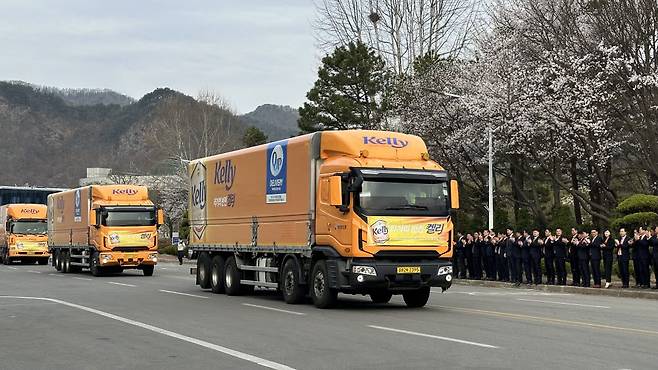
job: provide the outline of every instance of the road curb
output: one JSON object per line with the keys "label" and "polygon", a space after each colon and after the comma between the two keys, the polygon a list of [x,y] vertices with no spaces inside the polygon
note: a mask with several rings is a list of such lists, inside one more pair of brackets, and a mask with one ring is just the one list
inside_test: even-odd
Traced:
{"label": "road curb", "polygon": [[522,284],[518,287],[511,283],[493,281],[475,280],[460,280],[453,281],[453,284],[469,286],[494,287],[501,288],[507,288],[530,289],[547,292],[556,293],[565,293],[589,295],[647,299],[651,299],[658,300],[658,292],[654,291],[645,291],[633,289],[629,289],[611,288],[607,289],[599,288],[592,288],[565,286],[541,285],[530,285]]}

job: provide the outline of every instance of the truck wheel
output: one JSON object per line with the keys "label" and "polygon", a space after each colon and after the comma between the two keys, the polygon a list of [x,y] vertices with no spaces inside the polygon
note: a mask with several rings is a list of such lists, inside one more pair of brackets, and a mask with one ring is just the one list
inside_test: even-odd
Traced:
{"label": "truck wheel", "polygon": [[144,276],[152,276],[154,272],[154,265],[146,265],[142,267],[142,269]]}
{"label": "truck wheel", "polygon": [[425,306],[428,301],[430,294],[430,287],[425,287],[417,290],[405,292],[403,294],[403,298],[407,306],[411,308],[417,308]]}
{"label": "truck wheel", "polygon": [[373,292],[369,294],[371,299],[374,303],[383,304],[387,303],[391,300],[392,296],[392,292],[385,290],[381,290],[379,291]]}
{"label": "truck wheel", "polygon": [[210,267],[211,262],[210,258],[207,252],[204,252],[199,255],[197,262],[197,280],[199,284],[202,289],[206,289],[210,288],[210,271],[211,265]]}
{"label": "truck wheel", "polygon": [[224,281],[224,270],[225,262],[224,258],[220,255],[215,255],[212,260],[210,274],[210,285],[212,292],[216,294],[220,294],[225,292]]}
{"label": "truck wheel", "polygon": [[316,262],[313,268],[311,276],[311,281],[310,294],[315,306],[319,308],[329,308],[335,305],[337,298],[337,290],[330,288],[326,263],[323,259]]}
{"label": "truck wheel", "polygon": [[53,255],[56,270],[61,272],[62,266],[61,251],[55,251]]}
{"label": "truck wheel", "polygon": [[230,256],[226,261],[224,269],[224,285],[226,294],[230,296],[240,295],[242,292],[240,280],[241,280],[241,274],[237,267],[237,264],[234,256]]}
{"label": "truck wheel", "polygon": [[69,273],[70,271],[70,255],[68,251],[65,251],[62,257],[62,272],[65,273]]}
{"label": "truck wheel", "polygon": [[90,265],[89,269],[91,273],[94,277],[102,276],[102,269],[98,264],[98,257],[97,253],[93,253],[90,258],[89,261],[89,265]]}
{"label": "truck wheel", "polygon": [[283,296],[285,302],[289,304],[298,304],[303,302],[306,294],[305,286],[300,285],[299,270],[296,262],[294,258],[289,258],[284,265],[282,270],[281,283],[280,289],[281,289]]}

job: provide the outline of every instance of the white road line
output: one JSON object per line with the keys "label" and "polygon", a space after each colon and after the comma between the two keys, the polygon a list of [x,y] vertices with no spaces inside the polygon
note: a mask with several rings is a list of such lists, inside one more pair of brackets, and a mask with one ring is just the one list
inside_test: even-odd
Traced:
{"label": "white road line", "polygon": [[136,285],[129,284],[116,282],[107,282],[110,284],[122,286],[132,287],[136,287]]}
{"label": "white road line", "polygon": [[88,281],[92,281],[94,279],[87,278],[77,277],[73,277],[73,279]]}
{"label": "white road line", "polygon": [[487,344],[469,341],[454,338],[439,336],[428,334],[410,331],[398,329],[379,326],[373,325],[368,325],[368,327],[375,329],[405,334],[423,337],[441,340],[453,342],[475,346],[484,348],[499,349],[500,347],[495,346]]}
{"label": "white road line", "polygon": [[26,299],[53,302],[115,320],[144,329],[209,349],[250,362],[265,367],[278,370],[294,370],[294,368],[242,352],[184,335],[151,325],[92,308],[52,298],[38,297],[6,296],[0,296],[0,298],[21,299]]}
{"label": "white road line", "polygon": [[583,307],[596,308],[609,309],[610,307],[608,306],[594,305],[565,302],[551,301],[542,300],[528,299],[517,298],[518,301],[532,302],[543,303],[552,304],[563,305],[576,306]]}
{"label": "white road line", "polygon": [[210,297],[197,295],[186,293],[173,291],[165,290],[158,290],[161,292],[179,295],[193,297],[198,298],[207,299]]}
{"label": "white road line", "polygon": [[51,276],[62,277],[64,277],[64,275],[56,273],[50,273],[47,275]]}
{"label": "white road line", "polygon": [[264,309],[279,312],[296,315],[307,315],[304,313],[298,312],[281,309],[270,307],[258,305],[246,303],[242,303],[242,305],[251,307]]}
{"label": "white road line", "polygon": [[41,272],[39,271],[31,270],[27,270],[27,272],[32,273],[41,274]]}
{"label": "white road line", "polygon": [[17,270],[17,267],[10,266],[6,266],[10,269]]}

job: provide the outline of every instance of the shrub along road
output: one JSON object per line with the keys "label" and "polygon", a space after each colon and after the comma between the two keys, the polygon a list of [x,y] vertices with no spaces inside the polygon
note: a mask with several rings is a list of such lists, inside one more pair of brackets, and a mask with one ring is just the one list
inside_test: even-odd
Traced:
{"label": "shrub along road", "polygon": [[319,310],[310,305],[287,305],[272,292],[260,291],[253,296],[230,297],[199,289],[189,271],[189,265],[161,263],[153,277],[143,277],[138,271],[96,278],[88,274],[62,274],[47,266],[0,266],[0,345],[3,349],[1,368],[21,369],[210,368],[379,368],[580,368],[631,369],[654,368],[658,358],[655,348],[658,341],[658,301],[545,292],[535,290],[455,285],[447,293],[434,292],[428,306],[422,309],[407,309],[399,297],[384,305],[374,304],[362,296],[341,296],[340,306],[331,310]]}

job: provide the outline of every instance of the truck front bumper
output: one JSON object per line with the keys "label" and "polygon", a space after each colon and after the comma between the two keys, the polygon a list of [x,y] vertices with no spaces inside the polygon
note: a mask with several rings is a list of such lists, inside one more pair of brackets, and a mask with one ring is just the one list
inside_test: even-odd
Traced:
{"label": "truck front bumper", "polygon": [[[446,291],[452,284],[452,263],[447,260],[428,260],[400,261],[369,259],[355,259],[349,262],[342,260],[333,260],[338,273],[334,287],[343,292],[352,293],[366,293],[374,290],[385,289],[394,292],[398,291],[413,290],[424,287],[439,287]],[[334,263],[328,263],[331,267]]]}
{"label": "truck front bumper", "polygon": [[121,252],[115,251],[110,252],[99,252],[99,264],[101,267],[110,266],[119,266],[123,268],[138,268],[139,266],[150,265],[156,265],[158,260],[158,252],[156,251]]}
{"label": "truck front bumper", "polygon": [[28,251],[17,249],[10,249],[8,252],[8,257],[13,258],[27,257],[34,258],[32,257],[39,258],[49,258],[50,254],[47,250],[40,251],[36,251],[32,250]]}

